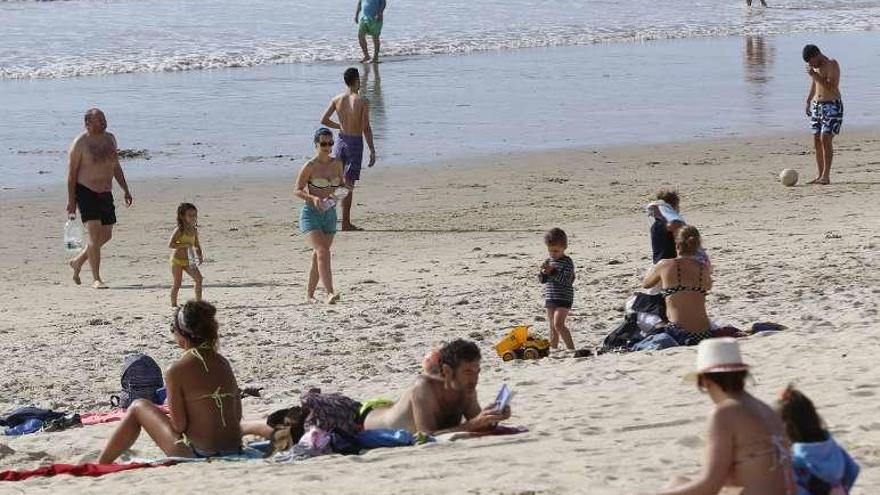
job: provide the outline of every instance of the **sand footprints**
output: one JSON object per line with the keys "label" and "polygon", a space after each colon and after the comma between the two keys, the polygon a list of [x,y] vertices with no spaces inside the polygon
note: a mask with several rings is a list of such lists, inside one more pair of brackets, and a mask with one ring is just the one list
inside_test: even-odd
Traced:
{"label": "sand footprints", "polygon": [[684,419],[680,420],[677,420],[661,422],[639,424],[626,426],[617,429],[614,431],[623,432],[628,432],[654,429],[659,428],[667,428],[680,426],[692,423],[696,420],[693,419]]}
{"label": "sand footprints", "polygon": [[876,389],[880,387],[880,385],[873,383],[863,383],[855,386],[849,393],[850,396],[862,398],[865,397],[872,397],[876,395]]}

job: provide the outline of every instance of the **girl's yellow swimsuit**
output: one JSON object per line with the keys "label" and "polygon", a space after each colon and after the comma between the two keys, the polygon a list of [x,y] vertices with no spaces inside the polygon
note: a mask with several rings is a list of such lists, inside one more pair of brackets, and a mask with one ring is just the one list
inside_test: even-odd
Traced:
{"label": "girl's yellow swimsuit", "polygon": [[[190,263],[189,258],[181,258],[175,257],[173,253],[170,259],[171,266],[189,267]],[[195,241],[195,236],[181,233],[178,238],[178,243],[183,244],[188,244],[189,246],[193,246]]]}

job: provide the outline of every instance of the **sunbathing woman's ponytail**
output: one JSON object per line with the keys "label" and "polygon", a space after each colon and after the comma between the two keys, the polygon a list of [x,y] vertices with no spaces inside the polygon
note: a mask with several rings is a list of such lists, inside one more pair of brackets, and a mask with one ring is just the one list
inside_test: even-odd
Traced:
{"label": "sunbathing woman's ponytail", "polygon": [[676,247],[679,255],[687,256],[696,254],[701,248],[701,237],[699,232],[696,227],[690,226],[685,226],[678,230],[676,237]]}
{"label": "sunbathing woman's ponytail", "polygon": [[783,392],[778,402],[779,413],[784,423],[788,437],[793,443],[810,443],[826,441],[829,437],[823,421],[817,412],[811,400],[799,391],[789,384]]}
{"label": "sunbathing woman's ponytail", "polygon": [[188,340],[196,347],[206,345],[212,348],[216,348],[218,339],[218,329],[219,325],[215,317],[216,313],[216,308],[210,303],[203,301],[188,301],[177,313],[176,327],[178,332]]}

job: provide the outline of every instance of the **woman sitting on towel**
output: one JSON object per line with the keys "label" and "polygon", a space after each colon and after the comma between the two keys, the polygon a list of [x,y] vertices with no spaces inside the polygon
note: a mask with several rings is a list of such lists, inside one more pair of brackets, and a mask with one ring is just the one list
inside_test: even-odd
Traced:
{"label": "woman sitting on towel", "polygon": [[701,236],[694,226],[684,226],[676,232],[676,243],[677,257],[673,259],[664,259],[654,265],[647,275],[643,284],[643,288],[652,288],[659,285],[666,301],[666,308],[669,324],[662,330],[680,345],[696,345],[702,340],[711,337],[711,324],[707,314],[705,301],[707,293],[712,287],[711,269],[703,262],[701,255]]}
{"label": "woman sitting on towel", "polygon": [[744,390],[749,367],[743,363],[737,341],[732,338],[714,338],[699,343],[696,371],[688,375],[687,379],[696,382],[699,390],[707,394],[715,406],[709,417],[707,454],[702,473],[695,479],[675,478],[669,489],[660,491],[658,495],[716,495],[725,486],[740,488],[740,495],[796,495],[796,489],[785,428],[780,418],[772,408]]}
{"label": "woman sitting on towel", "polygon": [[152,402],[137,399],[128,409],[127,413],[101,453],[98,463],[111,463],[134,444],[143,428],[166,455],[180,457],[207,457],[233,455],[241,452],[241,407],[240,392],[230,364],[218,351],[218,323],[215,318],[216,308],[205,301],[189,301],[175,312],[170,330],[184,354],[164,373],[170,417]]}

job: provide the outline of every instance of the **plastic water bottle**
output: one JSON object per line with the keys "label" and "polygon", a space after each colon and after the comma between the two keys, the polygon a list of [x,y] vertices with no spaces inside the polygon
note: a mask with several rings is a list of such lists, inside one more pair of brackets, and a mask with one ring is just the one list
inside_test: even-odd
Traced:
{"label": "plastic water bottle", "polygon": [[81,223],[77,221],[75,216],[70,215],[66,223],[64,229],[64,247],[68,254],[76,254],[80,252],[84,245],[83,239],[84,235],[83,229]]}
{"label": "plastic water bottle", "polygon": [[189,246],[187,249],[187,253],[190,267],[196,267],[198,264],[198,258],[197,258],[194,246]]}
{"label": "plastic water bottle", "polygon": [[349,195],[349,190],[344,187],[338,187],[333,194],[325,198],[321,202],[321,206],[324,211],[328,210],[331,208],[335,207],[338,202],[342,200]]}

